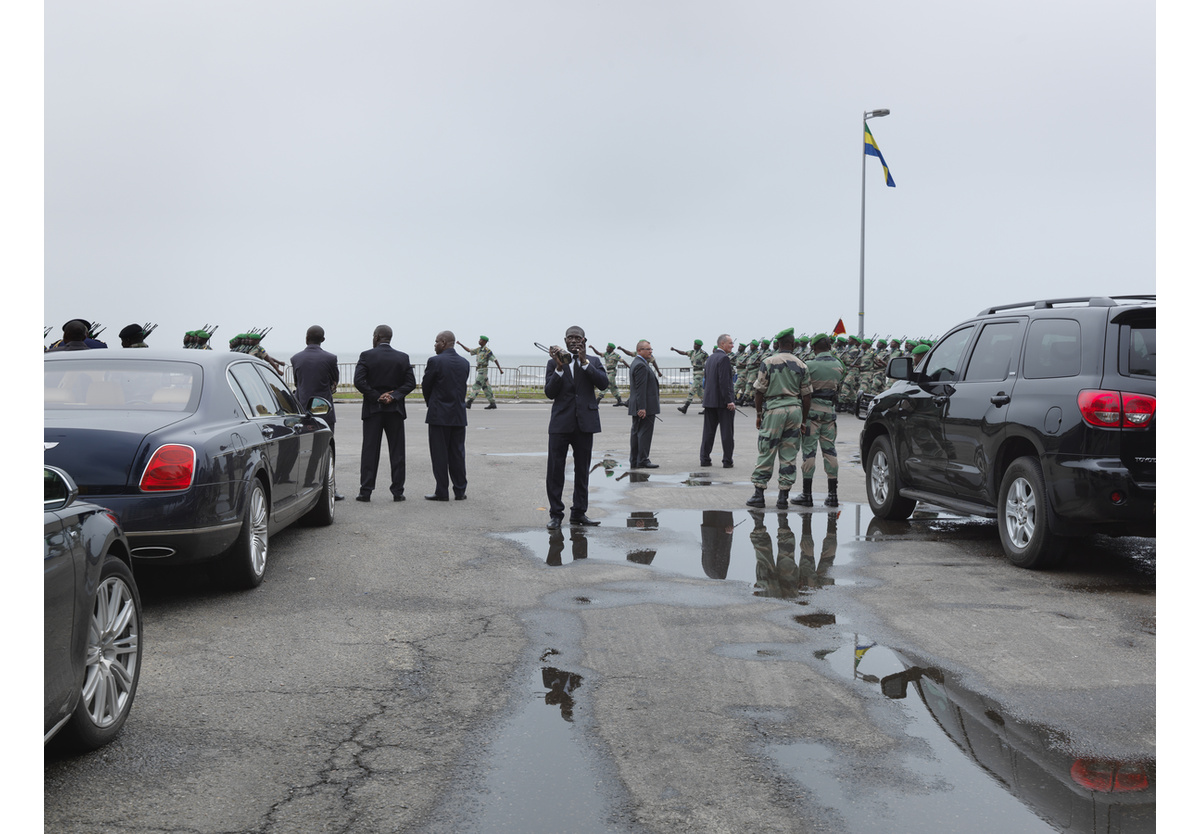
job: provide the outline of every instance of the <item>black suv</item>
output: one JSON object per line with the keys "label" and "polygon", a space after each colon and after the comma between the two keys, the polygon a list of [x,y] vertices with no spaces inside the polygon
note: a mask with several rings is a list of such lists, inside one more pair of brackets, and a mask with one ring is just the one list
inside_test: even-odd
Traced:
{"label": "black suv", "polygon": [[918,500],[957,511],[997,519],[1002,543],[1009,560],[1025,568],[1051,567],[1061,559],[1065,539],[1099,532],[1111,535],[1155,536],[1156,295],[1044,300],[990,308],[947,332],[914,368],[911,357],[891,360],[887,374],[898,381],[871,402],[860,440],[869,501],[875,516],[895,520],[909,518]]}

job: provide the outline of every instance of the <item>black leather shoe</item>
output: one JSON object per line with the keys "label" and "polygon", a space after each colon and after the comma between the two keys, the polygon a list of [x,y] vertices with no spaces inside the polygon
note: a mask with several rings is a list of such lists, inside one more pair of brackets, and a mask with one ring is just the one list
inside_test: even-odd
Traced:
{"label": "black leather shoe", "polygon": [[622,402],[619,402],[612,404],[614,408],[615,407],[622,407],[626,405],[626,404]]}
{"label": "black leather shoe", "polygon": [[406,500],[406,497],[402,494],[398,495],[393,495],[393,502],[401,502]]}
{"label": "black leather shoe", "polygon": [[551,517],[549,521],[546,525],[547,529],[557,529],[561,528],[562,522],[562,517]]}
{"label": "black leather shoe", "polygon": [[701,459],[700,463],[701,467],[712,467],[712,464],[713,465],[711,460],[706,461]]}
{"label": "black leather shoe", "polygon": [[726,469],[733,468],[734,466],[733,462],[729,461],[731,462],[723,462],[722,467]]}
{"label": "black leather shoe", "polygon": [[345,498],[344,494],[336,493],[336,491],[334,497],[335,501],[341,501],[345,499]]}
{"label": "black leather shoe", "polygon": [[468,496],[465,493],[454,495],[454,500],[459,501],[466,500]]}
{"label": "black leather shoe", "polygon": [[649,461],[648,461],[641,463],[638,468],[647,469],[656,469],[660,466]]}
{"label": "black leather shoe", "polygon": [[424,496],[425,500],[434,501],[447,501],[450,499],[448,497],[440,496],[433,494],[427,494]]}
{"label": "black leather shoe", "polygon": [[571,517],[570,522],[571,525],[585,526],[598,526],[601,522],[592,520],[585,515],[575,517]]}
{"label": "black leather shoe", "polygon": [[360,492],[355,499],[357,501],[364,502],[368,502],[371,500],[369,492]]}

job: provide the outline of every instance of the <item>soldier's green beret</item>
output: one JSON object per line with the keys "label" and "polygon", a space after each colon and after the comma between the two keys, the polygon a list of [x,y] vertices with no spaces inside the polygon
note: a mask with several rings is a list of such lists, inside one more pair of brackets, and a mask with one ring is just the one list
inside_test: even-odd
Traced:
{"label": "soldier's green beret", "polygon": [[828,341],[830,337],[824,333],[819,333],[812,336],[812,342],[817,342],[823,340]]}
{"label": "soldier's green beret", "polygon": [[847,337],[848,341],[855,343],[859,343],[859,339],[854,335],[850,335]]}
{"label": "soldier's green beret", "polygon": [[803,343],[808,343],[810,338],[806,335],[801,335],[797,340],[798,342]]}
{"label": "soldier's green beret", "polygon": [[607,345],[608,349],[613,349],[616,347],[615,343],[609,342]]}
{"label": "soldier's green beret", "polygon": [[922,355],[926,353],[931,349],[929,345],[921,344],[914,348],[912,353],[914,357]]}
{"label": "soldier's green beret", "polygon": [[883,347],[887,344],[885,339],[879,339],[877,342],[877,347]]}
{"label": "soldier's green beret", "polygon": [[847,343],[848,341],[847,337],[843,335],[844,336],[838,336],[837,338],[837,342],[840,343]]}
{"label": "soldier's green beret", "polygon": [[694,345],[701,346],[702,346],[704,340],[700,339],[695,339],[694,341]]}
{"label": "soldier's green beret", "polygon": [[746,347],[746,343],[742,342],[739,342],[738,346],[740,350],[740,348],[744,348]]}
{"label": "soldier's green beret", "polygon": [[755,347],[759,345],[759,343],[757,339],[752,339],[750,343],[749,343],[751,347]]}
{"label": "soldier's green beret", "polygon": [[792,338],[794,335],[794,327],[789,327],[776,334],[775,339],[780,340],[787,338]]}
{"label": "soldier's green beret", "polygon": [[479,337],[481,341],[489,341],[489,336],[488,338],[486,335],[482,335]]}

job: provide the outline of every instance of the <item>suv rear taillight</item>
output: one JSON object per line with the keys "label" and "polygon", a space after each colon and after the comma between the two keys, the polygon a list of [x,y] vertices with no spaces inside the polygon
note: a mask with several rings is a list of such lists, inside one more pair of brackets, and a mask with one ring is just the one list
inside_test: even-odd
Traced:
{"label": "suv rear taillight", "polygon": [[1145,428],[1150,424],[1156,410],[1156,398],[1148,395],[1125,392],[1089,389],[1080,392],[1077,398],[1078,407],[1084,419],[1088,424],[1100,427]]}
{"label": "suv rear taillight", "polygon": [[156,450],[144,471],[138,487],[143,491],[177,491],[190,488],[195,472],[195,450],[189,446],[172,444],[167,444]]}

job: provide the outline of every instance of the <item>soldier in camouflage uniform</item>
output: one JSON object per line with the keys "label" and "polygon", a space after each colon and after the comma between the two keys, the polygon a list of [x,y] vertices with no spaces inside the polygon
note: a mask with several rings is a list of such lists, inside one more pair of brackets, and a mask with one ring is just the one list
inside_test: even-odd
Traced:
{"label": "soldier in camouflage uniform", "polygon": [[733,367],[734,379],[735,404],[740,405],[745,390],[746,380],[745,368],[748,355],[746,351],[747,345],[739,342],[737,351],[731,358],[731,363]]}
{"label": "soldier in camouflage uniform", "polygon": [[691,402],[695,398],[703,399],[703,390],[704,368],[709,354],[702,348],[703,340],[695,339],[693,351],[684,351],[671,347],[672,351],[689,358],[692,367],[693,381],[685,402],[678,410],[685,414]]}
{"label": "soldier in camouflage uniform", "polygon": [[735,402],[739,405],[744,405],[748,400],[761,362],[758,351],[759,341],[755,339],[750,342],[739,372],[739,376],[735,392],[737,396]]}
{"label": "soldier in camouflage uniform", "polygon": [[270,356],[260,343],[271,328],[260,330],[252,330],[248,332],[239,334],[229,341],[231,351],[244,353],[261,359],[269,363],[278,373],[282,374],[285,363]]}
{"label": "soldier in camouflage uniform", "polygon": [[795,355],[806,363],[813,354],[809,346],[809,336],[803,335],[796,340],[796,347],[794,350]]}
{"label": "soldier in camouflage uniform", "polygon": [[808,365],[812,394],[811,404],[801,440],[802,460],[802,494],[791,501],[799,506],[813,507],[812,484],[815,471],[817,447],[820,447],[828,482],[828,496],[824,502],[827,507],[838,507],[837,490],[838,462],[835,444],[837,432],[836,413],[834,398],[845,373],[845,368],[831,352],[829,338],[824,334],[817,334],[812,341],[817,354]]}
{"label": "soldier in camouflage uniform", "polygon": [[800,572],[795,557],[795,535],[789,526],[787,513],[778,513],[778,557],[773,551],[770,535],[765,526],[763,512],[751,510],[754,528],[748,536],[755,550],[756,564],[755,596],[784,599],[796,598],[799,593]]}
{"label": "soldier in camouflage uniform", "polygon": [[498,360],[487,345],[489,337],[481,335],[479,339],[478,348],[472,350],[460,341],[456,343],[470,354],[476,357],[476,378],[470,394],[466,402],[466,408],[471,408],[473,401],[481,391],[490,403],[484,410],[496,409],[497,405],[488,380],[488,364],[494,361],[501,374],[505,373]]}
{"label": "soldier in camouflage uniform", "polygon": [[788,493],[796,477],[796,458],[799,452],[801,430],[808,418],[812,394],[806,366],[792,352],[794,345],[793,328],[788,328],[777,335],[780,351],[766,359],[760,367],[754,386],[758,436],[758,462],[752,474],[753,495],[746,503],[749,507],[765,507],[764,491],[770,480],[777,454],[779,458],[778,482],[780,490],[776,505],[778,509],[788,509]]}
{"label": "soldier in camouflage uniform", "polygon": [[859,339],[852,335],[847,338],[847,348],[841,359],[845,372],[839,388],[836,393],[836,411],[840,412],[852,410],[856,401],[859,378],[859,364],[862,354]]}
{"label": "soldier in camouflage uniform", "polygon": [[628,368],[629,364],[619,357],[616,344],[611,342],[607,344],[607,351],[601,352],[594,346],[588,345],[595,354],[600,355],[604,362],[609,383],[607,388],[600,391],[597,397],[597,403],[602,401],[607,392],[611,390],[617,400],[613,407],[625,405],[620,395],[617,385],[617,372],[618,362]]}

